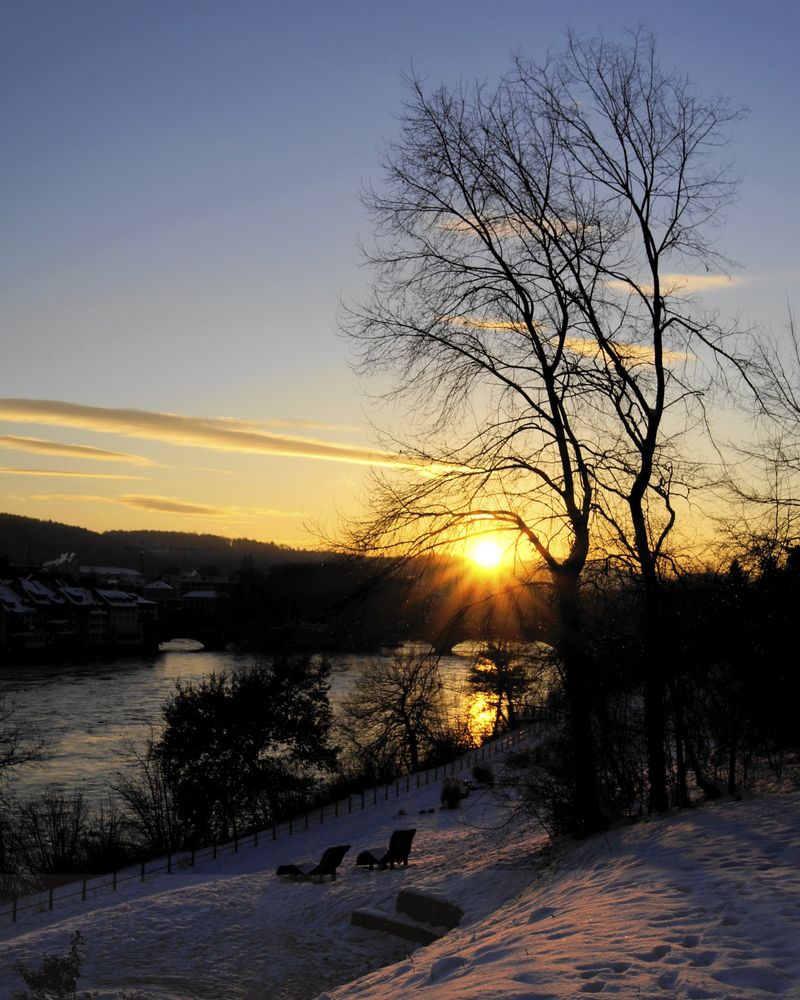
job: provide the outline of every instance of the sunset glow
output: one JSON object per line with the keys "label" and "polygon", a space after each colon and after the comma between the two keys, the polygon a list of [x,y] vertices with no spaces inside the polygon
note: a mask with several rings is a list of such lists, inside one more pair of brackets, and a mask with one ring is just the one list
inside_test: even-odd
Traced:
{"label": "sunset glow", "polygon": [[470,561],[485,570],[492,570],[498,568],[503,560],[504,554],[504,549],[497,541],[487,538],[483,538],[474,542],[468,549],[467,556]]}
{"label": "sunset glow", "polygon": [[[391,415],[368,411],[390,384],[355,377],[356,342],[336,334],[350,308],[368,300],[369,275],[358,248],[372,227],[358,191],[379,181],[381,145],[399,140],[405,68],[446,86],[460,80],[499,81],[520,39],[534,63],[560,49],[567,20],[594,25],[593,7],[584,0],[572,11],[509,0],[502,17],[487,18],[481,5],[469,0],[456,20],[446,4],[424,5],[399,26],[389,5],[335,5],[312,0],[307,12],[289,4],[239,4],[234,18],[223,5],[121,1],[116,4],[6,4],[4,67],[12,100],[5,109],[4,231],[3,364],[0,374],[0,511],[96,530],[170,530],[253,538],[296,547],[317,546],[317,530],[333,536],[342,516],[358,518],[368,503],[374,470],[433,481],[475,433],[497,402],[483,387],[464,396],[469,418],[446,429],[449,440],[414,439],[414,423]],[[684,18],[658,19],[662,64],[698,77],[699,88],[754,107],[754,125],[733,133],[742,176],[740,200],[721,234],[725,258],[741,262],[735,273],[676,256],[659,282],[669,291],[726,316],[748,315],[757,329],[783,331],[797,273],[795,150],[800,140],[791,128],[796,100],[794,6],[775,4],[775,19],[753,6],[722,22],[711,5],[691,5],[692,51],[687,54]],[[432,320],[466,346],[514,345],[524,359],[526,331],[550,328],[545,309],[524,317],[501,296],[476,302],[456,294],[430,302]],[[476,205],[430,220],[448,232],[454,255],[474,253],[479,224],[524,260],[524,237],[578,231],[567,214],[531,220],[521,204],[484,212]],[[516,559],[509,537],[473,522],[451,548],[472,581],[495,582]],[[602,10],[607,37],[622,40],[644,14],[632,0],[617,0]],[[562,345],[576,366],[600,364],[596,345],[578,323]],[[603,289],[615,307],[646,289],[646,270],[635,287],[614,272]],[[669,365],[693,364],[677,337],[664,347]],[[626,360],[648,364],[652,349],[633,341],[624,348]]]}

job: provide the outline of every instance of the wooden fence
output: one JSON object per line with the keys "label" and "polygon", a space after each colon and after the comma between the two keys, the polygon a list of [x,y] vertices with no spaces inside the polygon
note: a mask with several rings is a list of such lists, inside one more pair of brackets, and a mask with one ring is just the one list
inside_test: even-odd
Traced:
{"label": "wooden fence", "polygon": [[401,776],[390,782],[318,806],[265,829],[203,848],[187,850],[148,861],[103,875],[84,877],[27,895],[8,898],[0,903],[0,917],[16,922],[19,915],[27,911],[41,912],[52,911],[58,902],[79,898],[84,901],[104,890],[116,891],[124,883],[137,880],[143,883],[148,876],[193,868],[201,860],[215,861],[225,854],[237,853],[243,849],[258,847],[260,842],[288,837],[317,823],[322,824],[366,809],[463,771],[527,741],[528,729],[519,729],[503,735],[442,765]]}

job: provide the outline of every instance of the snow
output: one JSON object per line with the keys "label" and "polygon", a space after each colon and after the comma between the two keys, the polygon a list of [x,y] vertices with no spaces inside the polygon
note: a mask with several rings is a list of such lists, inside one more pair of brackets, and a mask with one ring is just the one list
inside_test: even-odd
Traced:
{"label": "snow", "polygon": [[[23,984],[12,968],[18,959],[36,967],[43,953],[65,954],[75,929],[84,936],[86,956],[78,991],[102,1000],[188,1000],[382,1000],[420,996],[430,1000],[477,998],[574,998],[595,994],[642,998],[800,998],[800,792],[710,804],[580,841],[551,844],[530,817],[511,810],[492,792],[475,788],[456,811],[439,809],[439,782],[372,804],[320,822],[273,841],[267,838],[184,867],[88,892],[88,899],[56,900],[53,911],[22,911],[16,924],[0,915],[0,997]],[[462,924],[427,948],[349,924],[353,909],[367,907],[390,911],[401,887],[436,893],[464,909]],[[373,872],[354,867],[356,853],[369,845],[386,843],[394,828],[417,828],[408,868]],[[274,876],[279,863],[317,861],[326,845],[351,844],[335,883],[285,883]]]}

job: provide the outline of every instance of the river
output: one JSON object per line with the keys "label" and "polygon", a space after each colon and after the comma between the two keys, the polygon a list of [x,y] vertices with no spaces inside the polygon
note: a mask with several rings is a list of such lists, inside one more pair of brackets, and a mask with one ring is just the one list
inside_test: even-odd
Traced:
{"label": "river", "polygon": [[[80,789],[94,806],[106,801],[115,773],[130,766],[128,756],[131,746],[142,747],[153,729],[159,727],[161,706],[174,690],[176,680],[194,681],[214,671],[233,670],[264,660],[253,653],[172,650],[91,663],[30,665],[0,668],[0,692],[14,709],[12,724],[24,732],[40,733],[47,739],[47,757],[43,762],[18,768],[10,789],[15,798],[26,799],[54,782],[68,789]],[[332,655],[331,698],[334,706],[374,656],[356,655]],[[455,698],[465,676],[469,660],[452,655],[439,661],[446,690]]]}

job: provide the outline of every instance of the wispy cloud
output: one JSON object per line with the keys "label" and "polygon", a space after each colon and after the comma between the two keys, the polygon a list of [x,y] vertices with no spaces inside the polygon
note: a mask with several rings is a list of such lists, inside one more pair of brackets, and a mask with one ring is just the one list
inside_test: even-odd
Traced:
{"label": "wispy cloud", "polygon": [[[710,291],[724,289],[729,289],[742,284],[742,280],[731,276],[719,274],[706,274],[702,275],[682,274],[677,273],[661,275],[661,286],[663,294],[667,295],[690,294],[696,292]],[[609,288],[627,293],[633,291],[632,285],[628,282],[620,280],[612,280],[606,283]],[[653,286],[646,282],[640,282],[637,287],[645,294],[650,295],[653,291]]]}
{"label": "wispy cloud", "polygon": [[190,417],[174,414],[128,409],[105,408],[50,400],[6,399],[0,399],[0,420],[77,428],[165,442],[178,445],[228,451],[276,455],[391,467],[417,467],[420,463],[412,459],[372,449],[254,430],[251,424],[228,419]]}
{"label": "wispy cloud", "polygon": [[129,495],[116,498],[117,502],[136,509],[153,512],[210,517],[222,517],[227,516],[232,512],[226,508],[186,501],[175,498],[156,496]]}
{"label": "wispy cloud", "polygon": [[154,465],[151,460],[143,456],[132,454],[106,450],[90,446],[75,444],[67,444],[43,439],[23,436],[9,435],[0,435],[0,448],[24,451],[30,453],[51,455],[65,457],[83,458],[93,460],[125,462],[140,465]]}
{"label": "wispy cloud", "polygon": [[[628,362],[652,362],[655,356],[653,345],[624,343],[617,341],[613,341],[613,348],[619,358]],[[596,341],[590,338],[578,338],[572,337],[565,339],[565,346],[574,354],[585,357],[599,357],[602,353]],[[687,352],[668,350],[663,350],[664,361],[668,364],[686,361],[690,356]]]}
{"label": "wispy cloud", "polygon": [[[484,318],[462,315],[455,315],[451,316],[443,316],[442,320],[473,329],[518,332],[524,334],[528,332],[526,324],[520,321],[514,321]],[[533,322],[534,329],[541,330],[545,328],[542,323]]]}
{"label": "wispy cloud", "polygon": [[111,480],[145,480],[149,478],[145,476],[108,473],[59,470],[51,470],[0,466],[0,475],[12,475],[42,477],[94,479]]}
{"label": "wispy cloud", "polygon": [[[448,316],[443,319],[469,328],[526,333],[527,329],[523,323],[503,320],[495,320],[466,316]],[[655,355],[652,346],[644,345],[627,344],[615,342],[615,349],[621,358],[630,361],[651,361]],[[599,357],[601,352],[597,342],[591,338],[566,337],[564,341],[565,347],[574,354],[585,357]],[[686,360],[689,356],[685,352],[665,351],[665,360],[669,363]],[[534,324],[535,328],[541,331],[545,329],[542,324]]]}
{"label": "wispy cloud", "polygon": [[506,213],[492,217],[488,215],[475,216],[467,215],[463,218],[449,219],[439,224],[440,229],[470,236],[477,236],[485,232],[496,239],[518,237],[534,236],[537,240],[545,236],[551,237],[569,232],[576,233],[586,232],[597,228],[588,222],[575,219],[560,219],[553,215],[535,219],[524,214]]}
{"label": "wispy cloud", "polygon": [[272,508],[251,508],[235,506],[217,506],[200,503],[175,497],[133,494],[117,496],[108,496],[87,494],[37,493],[31,495],[30,500],[49,502],[53,501],[120,505],[152,513],[161,513],[241,520],[250,520],[267,517],[290,518],[298,518],[306,516],[304,512],[283,510]]}
{"label": "wispy cloud", "polygon": [[194,502],[172,497],[137,495],[124,495],[114,499],[119,503],[139,510],[162,513],[223,517],[239,520],[247,520],[266,517],[295,518],[307,516],[301,511],[285,511],[272,508],[250,508],[235,506],[218,507]]}

